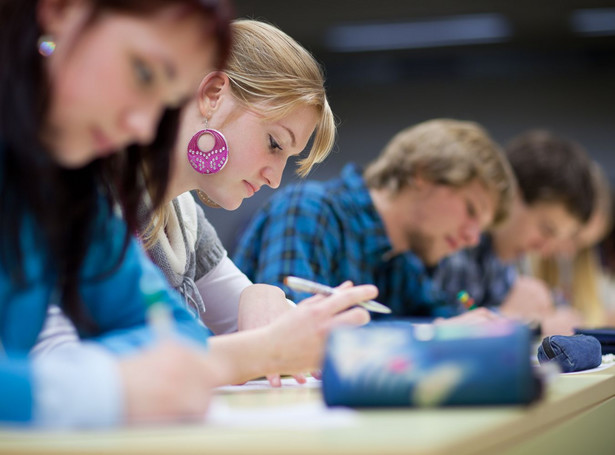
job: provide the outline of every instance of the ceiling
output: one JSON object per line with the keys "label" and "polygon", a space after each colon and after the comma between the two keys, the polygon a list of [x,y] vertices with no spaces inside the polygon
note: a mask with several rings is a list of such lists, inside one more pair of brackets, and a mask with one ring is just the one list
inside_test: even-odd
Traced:
{"label": "ceiling", "polygon": [[[372,83],[384,83],[421,78],[495,76],[507,77],[526,74],[556,75],[569,71],[593,73],[606,70],[615,74],[615,32],[605,36],[586,36],[572,31],[571,18],[574,11],[601,8],[612,8],[612,27],[615,31],[615,0],[510,0],[506,1],[472,0],[438,0],[416,1],[384,0],[375,1],[359,0],[234,0],[237,16],[265,20],[278,26],[311,51],[325,65],[330,86]],[[350,24],[423,22],[436,19],[480,14],[493,13],[506,22],[509,34],[499,42],[475,44],[446,45],[373,51],[343,52],[332,48],[327,43],[327,37],[333,27]]]}
{"label": "ceiling", "polygon": [[[325,52],[323,38],[331,26],[349,23],[376,22],[394,22],[481,13],[500,13],[509,21],[513,29],[512,42],[518,44],[524,43],[539,46],[561,47],[586,42],[588,38],[575,35],[571,30],[570,23],[571,14],[574,10],[596,8],[615,8],[615,0],[510,0],[506,1],[482,0],[429,0],[425,1],[393,0],[312,0],[306,1],[284,0],[234,0],[237,16],[263,19],[275,24],[315,52]],[[608,37],[592,38],[592,45],[598,44],[615,48],[615,34]]]}

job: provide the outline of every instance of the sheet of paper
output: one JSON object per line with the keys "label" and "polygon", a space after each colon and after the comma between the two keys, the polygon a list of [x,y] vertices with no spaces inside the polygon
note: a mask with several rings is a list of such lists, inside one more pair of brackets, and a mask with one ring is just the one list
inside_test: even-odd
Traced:
{"label": "sheet of paper", "polygon": [[563,373],[568,375],[577,374],[584,374],[602,370],[607,369],[605,368],[615,367],[615,362],[613,354],[602,355],[603,359],[601,365],[592,369],[589,369],[575,372]]}
{"label": "sheet of paper", "polygon": [[311,430],[318,428],[349,427],[356,424],[359,417],[357,411],[345,408],[329,408],[321,401],[317,401],[305,403],[297,403],[273,406],[230,407],[221,397],[214,397],[205,419],[208,426],[238,427],[247,428],[277,428],[299,430]]}
{"label": "sheet of paper", "polygon": [[[218,387],[216,390],[222,392],[241,392],[259,390],[266,390],[277,389],[272,387],[266,379],[260,379],[251,381],[250,381],[242,385],[234,385]],[[321,388],[321,381],[311,377],[306,378],[307,382],[304,384],[299,384],[293,377],[285,377],[281,379],[282,384],[281,388]]]}

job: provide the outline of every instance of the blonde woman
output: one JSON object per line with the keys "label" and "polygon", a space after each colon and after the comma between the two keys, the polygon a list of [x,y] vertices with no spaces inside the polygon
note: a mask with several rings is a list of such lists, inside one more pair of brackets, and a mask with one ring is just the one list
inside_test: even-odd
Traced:
{"label": "blonde woman", "polygon": [[589,219],[574,236],[557,244],[547,257],[532,257],[532,270],[535,276],[545,281],[548,286],[552,289],[556,298],[569,303],[573,309],[577,311],[582,319],[584,324],[588,326],[599,326],[605,324],[605,310],[600,290],[602,275],[600,263],[595,247],[604,237],[609,230],[612,223],[611,191],[609,182],[598,164],[594,162],[591,169],[593,186],[595,190],[594,209]]}
{"label": "blonde woman", "polygon": [[[263,186],[278,188],[287,159],[299,155],[313,135],[312,147],[299,165],[299,173],[304,176],[315,163],[322,161],[330,151],[335,137],[335,123],[326,96],[322,71],[312,56],[294,40],[274,26],[255,20],[239,20],[232,23],[233,43],[226,68],[222,71],[213,71],[203,78],[196,97],[184,108],[176,147],[174,151],[169,187],[165,197],[168,202],[149,223],[142,236],[150,256],[163,271],[172,285],[182,293],[190,309],[217,335],[265,325],[293,307],[280,288],[263,285],[253,285],[228,257],[212,226],[208,222],[201,207],[196,204],[189,191],[194,189],[206,205],[234,210]],[[273,385],[280,384],[276,375],[271,378]],[[356,321],[366,321],[365,314]]]}

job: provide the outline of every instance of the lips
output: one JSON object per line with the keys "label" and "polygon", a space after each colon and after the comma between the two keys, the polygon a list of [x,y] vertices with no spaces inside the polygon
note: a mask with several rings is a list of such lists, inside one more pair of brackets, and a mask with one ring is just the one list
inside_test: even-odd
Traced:
{"label": "lips", "polygon": [[96,151],[104,155],[107,155],[115,151],[119,148],[101,129],[97,128],[93,128],[91,131],[94,143],[94,147]]}
{"label": "lips", "polygon": [[260,188],[258,187],[253,186],[250,182],[244,180],[244,184],[245,183],[249,193],[249,197],[256,193]]}
{"label": "lips", "polygon": [[447,235],[446,240],[447,244],[448,244],[451,249],[451,250],[455,250],[459,249],[459,242],[455,241],[452,237],[448,237]]}

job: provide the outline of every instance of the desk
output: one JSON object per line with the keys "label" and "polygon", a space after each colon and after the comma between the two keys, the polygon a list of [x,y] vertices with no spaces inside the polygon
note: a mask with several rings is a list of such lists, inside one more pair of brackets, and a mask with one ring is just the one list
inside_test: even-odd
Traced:
{"label": "desk", "polygon": [[[38,432],[0,431],[0,453],[21,454],[43,453],[48,454],[230,454],[241,453],[288,454],[383,454],[387,453],[446,454],[490,454],[577,453],[596,454],[611,453],[615,443],[615,432],[612,425],[615,410],[615,369],[608,374],[560,375],[550,385],[545,398],[538,404],[527,408],[515,407],[381,410],[360,411],[352,426],[334,428],[316,428],[290,430],[286,428],[235,428],[194,425],[170,427],[125,429],[113,431],[83,432],[64,434]],[[222,398],[232,411],[261,406],[320,401],[320,389],[290,389],[225,394]]]}

